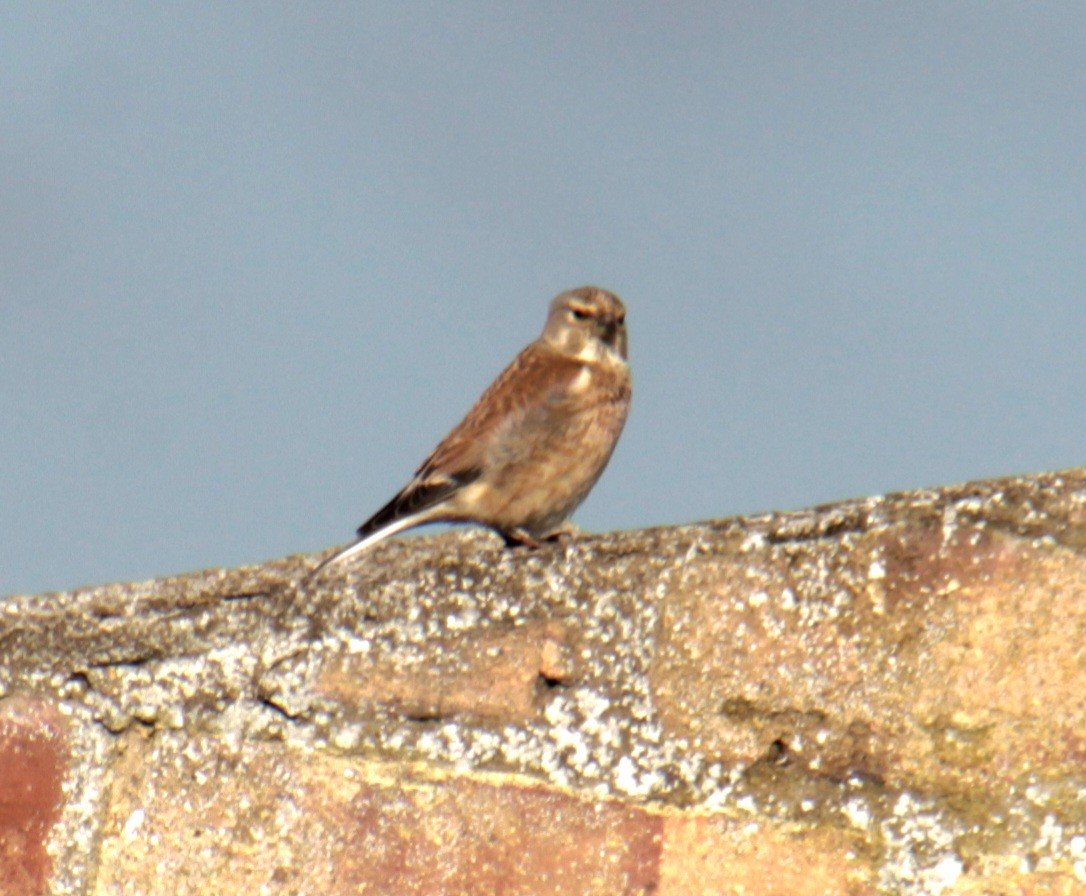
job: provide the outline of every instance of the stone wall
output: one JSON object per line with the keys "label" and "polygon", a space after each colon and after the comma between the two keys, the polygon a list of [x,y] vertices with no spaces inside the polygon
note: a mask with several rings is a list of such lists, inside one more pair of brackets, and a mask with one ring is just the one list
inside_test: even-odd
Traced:
{"label": "stone wall", "polygon": [[352,565],[307,582],[315,557],[297,556],[259,566],[0,600],[0,894],[789,894],[1086,894],[1086,472],[1078,470],[847,502],[806,511],[590,537],[534,551],[504,549],[497,537],[471,528],[384,543]]}

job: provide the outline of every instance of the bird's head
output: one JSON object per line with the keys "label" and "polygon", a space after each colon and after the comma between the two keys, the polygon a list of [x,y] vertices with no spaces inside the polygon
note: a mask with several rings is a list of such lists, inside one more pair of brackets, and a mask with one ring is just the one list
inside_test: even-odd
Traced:
{"label": "bird's head", "polygon": [[552,301],[547,322],[543,332],[543,340],[565,354],[576,356],[586,361],[598,361],[616,357],[626,360],[628,346],[624,305],[617,295],[599,287],[585,286],[560,294]]}

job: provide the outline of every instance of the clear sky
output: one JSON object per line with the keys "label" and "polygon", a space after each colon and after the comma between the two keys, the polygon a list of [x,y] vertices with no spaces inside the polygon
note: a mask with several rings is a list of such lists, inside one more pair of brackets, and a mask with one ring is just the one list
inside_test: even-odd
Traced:
{"label": "clear sky", "polygon": [[337,544],[395,492],[516,351],[537,335],[552,295],[593,282],[617,291],[628,305],[635,407],[610,469],[575,519],[594,530],[684,522],[1083,463],[1086,308],[1086,8],[1081,3],[467,2],[5,4],[0,24],[0,595],[246,563]]}

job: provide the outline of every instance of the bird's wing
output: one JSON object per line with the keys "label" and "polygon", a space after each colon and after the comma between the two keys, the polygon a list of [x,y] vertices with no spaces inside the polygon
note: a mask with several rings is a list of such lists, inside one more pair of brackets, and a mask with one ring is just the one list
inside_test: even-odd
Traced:
{"label": "bird's wing", "polygon": [[390,501],[358,527],[357,533],[359,537],[364,537],[399,520],[419,514],[441,502],[448,495],[472,481],[480,475],[481,470],[476,471],[467,471],[460,477],[443,477],[433,476],[426,480],[414,479]]}
{"label": "bird's wing", "polygon": [[559,405],[569,394],[571,385],[582,368],[582,363],[534,343],[524,349],[487,389],[461,422],[444,438],[420,466],[411,482],[389,502],[358,528],[361,538],[408,516],[415,516],[437,505],[455,491],[473,482],[483,475],[491,436],[499,426],[508,426],[511,421],[530,412],[542,412]]}
{"label": "bird's wing", "polygon": [[583,367],[582,361],[560,354],[538,343],[532,343],[520,352],[487,389],[463,419],[437,446],[416,472],[416,480],[421,486],[435,478],[439,481],[451,477],[457,480],[470,479],[481,471],[491,446],[491,438],[499,428],[505,428],[528,414],[556,412],[570,395],[573,383]]}

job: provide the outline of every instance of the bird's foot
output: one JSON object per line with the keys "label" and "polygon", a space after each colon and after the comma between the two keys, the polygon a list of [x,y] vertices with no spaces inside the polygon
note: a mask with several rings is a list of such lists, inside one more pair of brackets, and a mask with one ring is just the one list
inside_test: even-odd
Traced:
{"label": "bird's foot", "polygon": [[542,542],[530,534],[525,530],[517,527],[516,529],[500,530],[499,533],[505,541],[506,547],[511,548],[521,546],[527,547],[531,549],[537,549],[542,546]]}
{"label": "bird's foot", "polygon": [[581,535],[583,531],[574,523],[567,521],[556,529],[549,532],[544,536],[538,537],[521,528],[499,530],[499,534],[504,538],[507,547],[515,547],[522,546],[534,549],[540,548],[545,544],[563,544]]}

